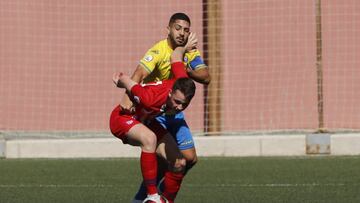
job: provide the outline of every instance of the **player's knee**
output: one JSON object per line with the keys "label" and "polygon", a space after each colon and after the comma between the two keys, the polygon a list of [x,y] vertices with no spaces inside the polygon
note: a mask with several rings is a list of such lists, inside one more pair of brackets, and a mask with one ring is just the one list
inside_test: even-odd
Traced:
{"label": "player's knee", "polygon": [[157,143],[157,138],[155,134],[151,132],[144,134],[143,135],[141,139],[141,143],[143,147],[146,151],[155,151]]}
{"label": "player's knee", "polygon": [[187,154],[184,156],[186,160],[187,165],[195,165],[197,163],[198,159],[196,154],[194,153],[192,154]]}
{"label": "player's knee", "polygon": [[192,157],[194,158],[190,160],[187,160],[185,168],[185,173],[187,173],[190,169],[196,165],[198,161],[197,156],[194,156],[196,157]]}
{"label": "player's knee", "polygon": [[197,156],[194,156],[192,160],[189,161],[189,164],[192,165],[197,165],[195,164],[199,161],[198,160]]}
{"label": "player's knee", "polygon": [[172,167],[172,171],[175,172],[184,172],[186,168],[186,160],[183,158],[179,159],[176,159],[176,160],[173,165]]}
{"label": "player's knee", "polygon": [[187,163],[186,167],[187,165],[187,170],[191,169],[193,167],[196,165],[197,161],[195,161],[193,162]]}

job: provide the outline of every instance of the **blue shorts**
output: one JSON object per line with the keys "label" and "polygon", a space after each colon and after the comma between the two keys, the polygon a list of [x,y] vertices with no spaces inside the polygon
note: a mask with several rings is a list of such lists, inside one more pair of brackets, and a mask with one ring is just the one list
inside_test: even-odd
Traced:
{"label": "blue shorts", "polygon": [[156,117],[156,120],[166,129],[167,129],[174,138],[175,139],[180,150],[184,150],[192,148],[194,148],[194,141],[192,135],[188,126],[185,120],[183,112],[181,112],[175,115],[163,115]]}

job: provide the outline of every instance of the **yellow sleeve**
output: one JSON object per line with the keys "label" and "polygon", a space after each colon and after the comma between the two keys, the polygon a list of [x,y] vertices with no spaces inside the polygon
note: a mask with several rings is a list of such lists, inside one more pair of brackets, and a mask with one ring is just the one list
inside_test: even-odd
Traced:
{"label": "yellow sleeve", "polygon": [[149,73],[153,72],[153,71],[158,64],[160,61],[161,63],[161,53],[162,53],[157,43],[156,45],[155,45],[147,51],[143,58],[140,61],[140,65],[146,69]]}
{"label": "yellow sleeve", "polygon": [[187,64],[187,66],[194,70],[202,68],[207,67],[202,58],[199,50],[195,50],[185,54],[185,59],[184,59]]}

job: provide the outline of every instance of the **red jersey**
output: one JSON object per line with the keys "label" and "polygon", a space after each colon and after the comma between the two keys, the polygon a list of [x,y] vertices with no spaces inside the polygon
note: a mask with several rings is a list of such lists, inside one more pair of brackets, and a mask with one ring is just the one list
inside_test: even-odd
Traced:
{"label": "red jersey", "polygon": [[131,90],[131,94],[129,96],[132,101],[136,103],[136,111],[135,116],[137,120],[142,121],[152,118],[158,115],[164,111],[166,107],[166,102],[169,94],[176,80],[183,77],[188,77],[183,62],[178,62],[171,64],[171,69],[174,77],[172,79],[150,83],[144,84],[138,84],[133,86]]}

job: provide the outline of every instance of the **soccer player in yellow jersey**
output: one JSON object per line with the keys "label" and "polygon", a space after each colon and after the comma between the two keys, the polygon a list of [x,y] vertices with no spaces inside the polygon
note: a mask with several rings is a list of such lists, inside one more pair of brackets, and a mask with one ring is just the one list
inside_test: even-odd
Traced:
{"label": "soccer player in yellow jersey", "polygon": [[[168,29],[168,35],[167,39],[162,40],[149,49],[141,60],[131,78],[134,82],[143,83],[166,80],[172,77],[171,73],[170,58],[171,54],[176,47],[183,46],[186,44],[190,33],[190,27],[191,23],[189,17],[183,13],[176,13],[171,16],[167,29]],[[163,195],[171,202],[173,202],[179,189],[183,177],[186,173],[197,161],[197,157],[194,142],[189,128],[185,121],[183,112],[173,115],[162,115],[155,118],[163,127],[169,131],[174,138],[180,150],[187,162],[187,170],[180,173],[175,177],[166,178],[165,180],[173,180],[171,181],[165,181],[164,186],[169,192]],[[208,68],[201,57],[200,53],[196,48],[195,50],[185,54],[184,57],[184,62],[187,68],[187,72],[190,78],[202,84],[209,84],[210,78]],[[134,202],[141,202],[146,196],[146,190],[141,186],[133,201]],[[122,108],[132,111],[133,105],[126,95],[121,103]]]}
{"label": "soccer player in yellow jersey", "polygon": [[[142,79],[144,83],[157,81],[161,81],[167,79],[172,78],[170,67],[170,56],[173,51],[172,47],[169,43],[169,39],[164,39],[153,46],[145,55],[140,61],[140,65],[135,73],[141,72],[139,73],[146,77]],[[205,64],[202,59],[199,51],[195,49],[195,50],[191,52],[187,52],[184,57],[184,61],[188,68],[188,74],[193,77],[194,80],[207,84],[209,82],[209,78],[207,68]],[[181,40],[185,40],[180,38],[179,41],[182,42]],[[176,25],[180,27],[180,25]]]}

